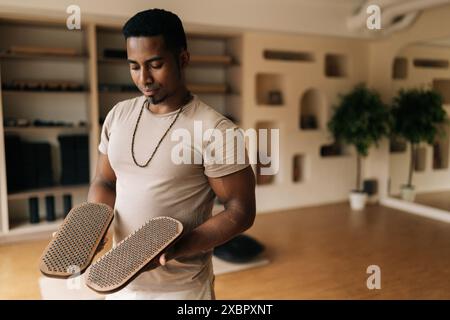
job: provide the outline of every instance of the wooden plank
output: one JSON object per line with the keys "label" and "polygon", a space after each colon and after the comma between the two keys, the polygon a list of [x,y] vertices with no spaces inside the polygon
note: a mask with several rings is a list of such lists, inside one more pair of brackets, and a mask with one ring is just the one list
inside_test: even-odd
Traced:
{"label": "wooden plank", "polygon": [[53,47],[48,47],[28,46],[12,46],[6,51],[11,54],[32,55],[40,55],[69,56],[79,56],[78,50],[73,48]]}
{"label": "wooden plank", "polygon": [[211,64],[216,65],[214,64],[223,65],[230,65],[232,62],[232,58],[231,56],[223,55],[191,55],[190,60],[191,64]]}
{"label": "wooden plank", "polygon": [[[6,164],[5,144],[4,142],[3,119],[2,92],[1,85],[0,87],[0,234],[7,233],[9,228],[8,209],[7,189]],[[0,73],[0,85],[1,83],[1,71]]]}
{"label": "wooden plank", "polygon": [[87,57],[81,54],[65,56],[67,55],[54,55],[28,54],[24,54],[0,53],[0,59],[5,60],[44,60],[55,61],[53,60],[60,61],[64,60],[71,61],[83,61],[88,58]]}
{"label": "wooden plank", "polygon": [[[222,65],[227,66],[232,64],[232,57],[225,55],[190,55],[190,62],[193,65]],[[99,64],[100,63],[122,64],[127,65],[127,61],[125,59],[117,58],[106,58],[102,57],[98,59]]]}
{"label": "wooden plank", "polygon": [[90,124],[89,138],[90,174],[90,179],[92,180],[93,175],[96,171],[96,167],[98,156],[98,147],[101,128],[99,124],[100,113],[99,102],[98,77],[98,71],[97,58],[98,54],[97,49],[97,38],[96,27],[94,23],[89,23],[87,27],[87,43],[86,45],[89,56],[89,61],[88,72],[90,87],[89,108],[87,112],[88,114],[88,121]]}
{"label": "wooden plank", "polygon": [[82,127],[76,126],[72,127],[56,126],[43,127],[35,126],[30,126],[28,127],[5,127],[4,130],[5,133],[19,133],[30,134],[28,133],[37,134],[47,134],[52,133],[50,134],[69,133],[88,133],[88,127]]}
{"label": "wooden plank", "polygon": [[80,192],[85,191],[87,192],[89,188],[89,184],[82,184],[84,185],[62,186],[58,186],[43,188],[38,189],[26,190],[20,192],[10,193],[8,196],[8,200],[16,200],[27,199],[31,197],[42,197],[48,195],[62,195],[68,193]]}

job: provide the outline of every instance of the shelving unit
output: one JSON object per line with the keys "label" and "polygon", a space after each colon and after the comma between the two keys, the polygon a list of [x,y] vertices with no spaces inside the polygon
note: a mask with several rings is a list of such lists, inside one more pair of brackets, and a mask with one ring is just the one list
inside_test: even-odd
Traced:
{"label": "shelving unit", "polygon": [[[88,185],[59,185],[62,169],[58,136],[63,135],[90,135],[92,128],[90,124],[90,111],[94,106],[90,105],[91,83],[88,64],[89,60],[88,36],[84,30],[68,32],[64,24],[34,20],[24,21],[0,19],[0,70],[2,83],[0,116],[1,140],[0,193],[1,225],[0,242],[32,237],[40,233],[52,231],[56,229],[65,213],[62,209],[62,195],[72,196],[72,206],[85,201]],[[4,136],[18,136],[23,143],[44,143],[49,146],[48,156],[50,160],[52,181],[47,181],[54,186],[7,191],[8,181],[5,159],[9,156],[5,152],[19,152],[23,149],[5,149]],[[37,198],[41,223],[30,224],[28,202],[29,198]],[[45,221],[44,216],[46,211],[45,196],[54,196],[56,216],[56,221]],[[4,126],[4,122],[13,123],[12,119],[28,120],[29,126]],[[71,125],[34,126],[32,122],[37,121],[50,123],[63,122]],[[36,158],[27,161],[37,162]],[[21,159],[19,154],[16,159]]]}
{"label": "shelving unit", "polygon": [[280,107],[284,105],[284,99],[283,94],[285,91],[285,85],[283,76],[279,74],[260,73],[256,75],[256,98],[257,104],[263,106],[267,106]]}
{"label": "shelving unit", "polygon": [[326,118],[325,111],[326,113],[326,102],[325,98],[321,92],[317,89],[312,88],[305,91],[302,95],[300,102],[300,111],[299,128],[303,130],[324,130],[326,127],[326,123],[323,122]]}
{"label": "shelving unit", "polygon": [[240,48],[242,39],[240,35],[226,35],[191,33],[188,30],[188,48],[191,55],[190,64],[187,69],[186,74],[189,89],[194,93],[198,95],[201,99],[221,113],[227,116],[239,124],[240,118],[239,111],[241,108],[240,102],[241,86],[241,55]]}
{"label": "shelving unit", "polygon": [[256,165],[257,180],[256,197],[261,211],[270,211],[343,200],[347,199],[349,191],[354,188],[356,159],[353,149],[341,146],[339,152],[327,152],[336,150],[333,139],[327,129],[327,123],[333,112],[332,108],[338,101],[339,94],[350,91],[356,84],[366,81],[369,69],[361,66],[367,66],[367,46],[363,42],[337,38],[332,41],[324,37],[317,37],[268,33],[248,32],[243,37],[243,83],[241,127],[245,129],[265,127],[267,123],[272,123],[271,128],[279,128],[280,149],[279,170],[275,176],[267,177],[260,176],[257,168],[261,165]]}

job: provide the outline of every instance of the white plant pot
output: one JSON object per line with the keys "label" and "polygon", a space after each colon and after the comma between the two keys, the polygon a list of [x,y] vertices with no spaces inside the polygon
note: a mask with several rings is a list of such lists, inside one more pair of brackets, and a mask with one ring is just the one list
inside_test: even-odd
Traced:
{"label": "white plant pot", "polygon": [[413,202],[415,199],[415,194],[416,196],[415,189],[413,186],[402,186],[401,189],[401,198],[406,201]]}
{"label": "white plant pot", "polygon": [[359,192],[352,191],[349,196],[350,203],[352,211],[353,210],[363,210],[365,207],[367,200],[367,193]]}

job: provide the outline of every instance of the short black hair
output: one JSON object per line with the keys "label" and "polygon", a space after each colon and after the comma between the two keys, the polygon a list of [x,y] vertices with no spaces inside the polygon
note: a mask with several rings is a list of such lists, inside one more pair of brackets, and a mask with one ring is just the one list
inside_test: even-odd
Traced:
{"label": "short black hair", "polygon": [[172,12],[161,9],[154,8],[137,13],[126,22],[122,29],[122,32],[126,40],[130,37],[153,36],[162,35],[167,49],[177,54],[187,49],[187,42],[186,37],[182,23],[179,17]]}

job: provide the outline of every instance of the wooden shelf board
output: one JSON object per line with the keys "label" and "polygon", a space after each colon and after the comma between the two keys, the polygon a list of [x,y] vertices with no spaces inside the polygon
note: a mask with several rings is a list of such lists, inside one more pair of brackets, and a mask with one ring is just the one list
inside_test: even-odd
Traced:
{"label": "wooden shelf board", "polygon": [[230,65],[234,62],[233,61],[231,56],[223,55],[192,55],[190,61],[193,65],[223,65],[225,66]]}
{"label": "wooden shelf board", "polygon": [[0,60],[31,60],[50,61],[54,60],[61,61],[83,61],[81,62],[88,60],[88,57],[85,55],[54,55],[46,54],[48,55],[28,54],[17,54],[5,53],[1,53],[0,56]]}
{"label": "wooden shelf board", "polygon": [[91,93],[87,90],[79,91],[71,91],[67,90],[63,91],[63,90],[59,91],[55,91],[35,90],[7,90],[3,89],[2,92],[4,94],[14,95],[21,94],[79,94],[87,94]]}
{"label": "wooden shelf board", "polygon": [[[232,57],[225,55],[191,55],[190,60],[191,64],[196,66],[207,65],[205,66],[211,65],[228,66],[233,64]],[[128,65],[126,59],[116,58],[107,58],[102,57],[98,58],[98,63],[109,64],[119,64]]]}
{"label": "wooden shelf board", "polygon": [[31,224],[30,222],[26,221],[10,221],[10,227],[9,231],[7,235],[9,236],[18,235],[22,235],[38,233],[45,232],[49,232],[56,231],[64,219],[60,218],[50,222],[44,220],[40,222],[35,224]]}
{"label": "wooden shelf board", "polygon": [[27,127],[5,127],[4,130],[5,133],[47,133],[45,132],[56,133],[60,132],[67,133],[88,133],[89,129],[88,127],[56,127],[58,126],[50,127],[40,127],[31,126]]}
{"label": "wooden shelf board", "polygon": [[40,197],[48,195],[60,195],[68,193],[78,192],[83,191],[87,191],[89,187],[89,184],[84,184],[82,185],[77,185],[57,186],[42,188],[22,191],[8,194],[8,200],[19,200],[26,199],[32,197]]}

